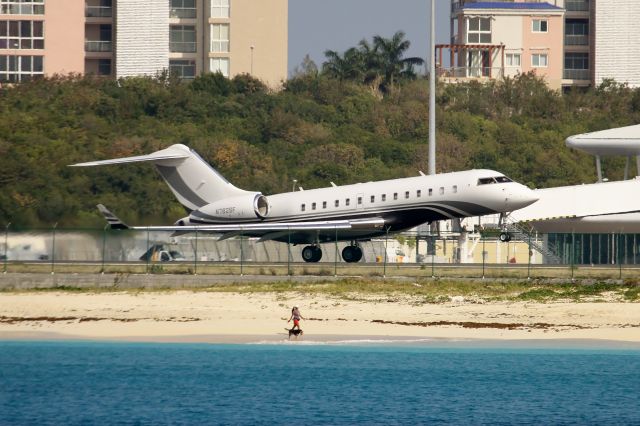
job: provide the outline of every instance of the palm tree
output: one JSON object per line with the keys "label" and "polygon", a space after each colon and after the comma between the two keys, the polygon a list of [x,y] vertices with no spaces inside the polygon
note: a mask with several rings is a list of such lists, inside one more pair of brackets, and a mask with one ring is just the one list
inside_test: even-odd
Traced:
{"label": "palm tree", "polygon": [[393,88],[395,82],[403,78],[407,78],[411,79],[416,77],[414,66],[424,64],[424,59],[417,57],[413,57],[403,58],[404,54],[410,47],[410,41],[405,40],[405,33],[401,31],[397,31],[390,40],[377,35],[373,37],[374,46],[374,50],[380,62],[379,66],[383,81],[381,85],[383,90],[387,91]]}
{"label": "palm tree", "polygon": [[363,59],[361,53],[355,48],[350,48],[341,56],[338,52],[331,50],[326,50],[324,53],[327,60],[322,66],[323,73],[327,74],[329,77],[336,78],[342,81],[345,80],[360,80],[362,77],[364,72],[363,65]]}

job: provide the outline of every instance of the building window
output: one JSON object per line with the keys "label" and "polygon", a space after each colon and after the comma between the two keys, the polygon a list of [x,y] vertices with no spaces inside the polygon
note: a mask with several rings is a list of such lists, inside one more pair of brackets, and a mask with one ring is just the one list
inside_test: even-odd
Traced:
{"label": "building window", "polygon": [[314,203],[316,202],[312,203],[312,210],[316,210],[316,203]]}
{"label": "building window", "polygon": [[589,24],[587,19],[565,19],[565,45],[588,45],[589,43],[588,37],[589,33]]}
{"label": "building window", "polygon": [[43,21],[0,21],[0,49],[44,49]]}
{"label": "building window", "polygon": [[541,32],[546,33],[548,30],[548,21],[546,20],[540,20],[534,19],[532,22],[532,31],[535,32]]}
{"label": "building window", "polygon": [[0,14],[27,15],[44,15],[44,6],[45,0],[2,0],[0,3]]}
{"label": "building window", "polygon": [[170,51],[174,52],[191,53],[196,52],[196,33],[195,26],[179,25],[174,25],[170,27]]}
{"label": "building window", "polygon": [[101,76],[110,76],[111,74],[111,59],[99,59],[98,62],[98,67],[97,74]]}
{"label": "building window", "polygon": [[383,202],[386,201],[386,194],[382,194],[381,197],[381,199]]}
{"label": "building window", "polygon": [[211,44],[210,51],[216,53],[224,53],[229,52],[229,24],[213,24],[210,26],[211,34]]}
{"label": "building window", "polygon": [[520,67],[521,65],[521,55],[519,54],[511,53],[507,53],[506,56],[506,66],[513,67]]}
{"label": "building window", "polygon": [[170,17],[175,18],[189,18],[191,19],[196,18],[196,9],[195,0],[171,0]]}
{"label": "building window", "polygon": [[568,79],[585,80],[589,80],[589,54],[585,52],[584,53],[573,52],[569,53],[565,53],[564,66],[564,78]]}
{"label": "building window", "polygon": [[532,67],[547,67],[548,63],[547,54],[532,54]]}
{"label": "building window", "polygon": [[467,43],[491,43],[491,18],[468,18]]}
{"label": "building window", "polygon": [[306,209],[306,206],[303,202],[303,204],[301,204],[301,210],[303,213]]}
{"label": "building window", "polygon": [[348,206],[350,205],[350,199],[348,198],[346,199],[345,200],[345,205]]}
{"label": "building window", "polygon": [[229,18],[230,14],[229,13],[229,0],[211,0],[211,18]]}
{"label": "building window", "polygon": [[210,58],[210,72],[215,73],[220,72],[224,77],[229,77],[229,58]]}
{"label": "building window", "polygon": [[339,207],[339,200],[335,200],[335,207]]}
{"label": "building window", "polygon": [[322,206],[323,209],[326,209],[327,207],[327,202],[325,201],[323,201]]}
{"label": "building window", "polygon": [[394,193],[393,195],[393,199],[396,200],[398,199],[398,193]]}
{"label": "building window", "polygon": [[0,82],[8,82],[12,83],[30,80],[34,78],[41,77],[43,74],[43,56],[13,56],[0,56]]}
{"label": "building window", "polygon": [[191,80],[195,78],[196,70],[195,60],[177,60],[171,59],[169,62],[169,69],[171,74],[183,80]]}

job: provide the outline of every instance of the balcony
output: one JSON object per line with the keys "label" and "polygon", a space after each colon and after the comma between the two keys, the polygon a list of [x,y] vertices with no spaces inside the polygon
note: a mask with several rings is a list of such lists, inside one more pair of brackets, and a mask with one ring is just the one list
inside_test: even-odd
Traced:
{"label": "balcony", "polygon": [[113,13],[113,8],[109,6],[86,6],[85,11],[85,17],[100,18],[111,18]]}
{"label": "balcony", "polygon": [[85,41],[85,52],[112,52],[112,41]]}
{"label": "balcony", "polygon": [[575,35],[565,34],[565,46],[589,45],[589,36],[587,35]]}
{"label": "balcony", "polygon": [[584,12],[589,11],[589,0],[567,0],[565,4],[565,8],[567,11],[571,11]]}
{"label": "balcony", "polygon": [[172,8],[170,11],[170,18],[188,19],[192,19],[196,18],[196,9],[194,8]]}
{"label": "balcony", "polygon": [[563,79],[580,80],[590,80],[590,70],[588,69],[565,69],[563,73]]}
{"label": "balcony", "polygon": [[185,53],[192,53],[196,52],[196,42],[170,42],[170,52]]}

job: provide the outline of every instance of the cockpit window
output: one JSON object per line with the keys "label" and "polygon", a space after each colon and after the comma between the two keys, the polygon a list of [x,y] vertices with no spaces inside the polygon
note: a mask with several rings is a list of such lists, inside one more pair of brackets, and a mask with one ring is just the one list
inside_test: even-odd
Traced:
{"label": "cockpit window", "polygon": [[495,179],[493,178],[480,178],[478,181],[478,185],[483,185],[496,183]]}
{"label": "cockpit window", "polygon": [[496,176],[498,177],[494,177],[482,178],[478,179],[478,185],[482,185],[498,183],[504,183],[513,182],[511,179],[505,176]]}

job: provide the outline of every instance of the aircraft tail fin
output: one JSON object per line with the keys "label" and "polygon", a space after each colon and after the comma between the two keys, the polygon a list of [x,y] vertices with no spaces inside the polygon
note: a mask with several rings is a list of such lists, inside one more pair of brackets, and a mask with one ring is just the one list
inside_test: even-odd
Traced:
{"label": "aircraft tail fin", "polygon": [[129,229],[129,227],[103,205],[98,203],[97,207],[100,212],[105,218],[109,224],[111,229],[116,229],[120,230],[125,229]]}
{"label": "aircraft tail fin", "polygon": [[182,144],[175,144],[165,149],[146,155],[73,164],[72,167],[82,167],[141,162],[152,162],[174,194],[180,203],[191,210],[196,210],[215,201],[234,196],[242,195],[248,192],[234,186],[207,163],[194,151]]}

